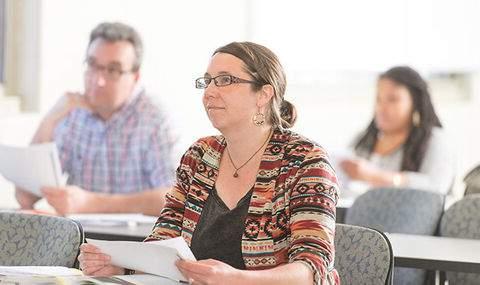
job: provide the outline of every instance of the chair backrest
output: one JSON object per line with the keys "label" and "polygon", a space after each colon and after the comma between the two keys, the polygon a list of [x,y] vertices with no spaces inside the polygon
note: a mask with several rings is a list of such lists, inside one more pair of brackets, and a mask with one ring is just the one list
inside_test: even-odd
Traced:
{"label": "chair backrest", "polygon": [[12,212],[0,212],[0,266],[59,266],[74,267],[80,246],[84,240],[84,236],[82,228],[80,224],[70,219],[59,217],[25,214]]}
{"label": "chair backrest", "polygon": [[467,195],[476,194],[480,193],[480,165],[479,165],[474,168],[464,177],[465,189],[464,195],[466,196]]}
{"label": "chair backrest", "polygon": [[[440,236],[474,239],[480,239],[480,194],[472,194],[453,204],[443,215],[440,226]],[[463,284],[467,285],[472,284],[479,284],[480,274],[467,273],[447,272],[446,276],[450,284]]]}
{"label": "chair backrest", "polygon": [[335,267],[340,276],[341,284],[369,284],[373,285],[382,284],[392,284],[393,265],[394,261],[392,247],[387,237],[382,233],[376,230],[357,226],[341,224],[337,224],[335,235]]}
{"label": "chair backrest", "polygon": [[370,190],[357,198],[346,213],[345,222],[347,224],[357,225],[376,229],[384,232],[414,234],[431,235],[435,234],[444,208],[444,196],[436,193],[425,191],[409,189],[389,188],[379,188]]}
{"label": "chair backrest", "polygon": [[[357,225],[376,229],[384,232],[429,235],[433,235],[436,233],[438,226],[444,207],[444,196],[436,193],[420,190],[393,188],[378,188],[369,191],[357,198],[353,204],[347,211],[345,219],[346,224]],[[394,284],[408,284],[412,285],[417,284],[424,284],[427,275],[425,270],[405,268],[395,268],[394,273]]]}

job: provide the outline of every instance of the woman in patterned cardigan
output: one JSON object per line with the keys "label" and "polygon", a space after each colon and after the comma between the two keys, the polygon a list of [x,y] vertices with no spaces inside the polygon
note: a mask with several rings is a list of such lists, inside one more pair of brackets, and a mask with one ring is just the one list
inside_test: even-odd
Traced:
{"label": "woman in patterned cardigan", "polygon": [[[295,122],[296,114],[294,106],[283,98],[286,86],[285,74],[277,57],[268,48],[249,42],[234,42],[215,50],[204,76],[196,80],[196,87],[204,90],[203,103],[208,116],[214,127],[220,131],[222,135],[203,138],[192,145],[184,155],[178,168],[176,185],[166,197],[166,204],[152,232],[146,241],[159,240],[182,236],[190,246],[198,261],[180,261],[177,265],[181,272],[194,284],[339,284],[339,276],[333,267],[334,253],[335,208],[338,197],[337,179],[324,149],[310,140],[288,130]],[[85,244],[81,246],[80,264],[85,274],[94,275],[123,274],[125,270],[109,264],[108,257],[98,252],[94,246]]]}

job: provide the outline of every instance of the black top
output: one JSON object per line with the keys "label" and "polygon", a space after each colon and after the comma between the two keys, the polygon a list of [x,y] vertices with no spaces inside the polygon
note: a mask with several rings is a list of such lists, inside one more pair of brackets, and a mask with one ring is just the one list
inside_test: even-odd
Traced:
{"label": "black top", "polygon": [[218,195],[216,189],[214,188],[207,199],[199,221],[193,234],[191,244],[191,249],[197,260],[208,259],[215,259],[226,263],[238,269],[246,269],[242,255],[241,246],[242,237],[244,230],[244,225],[253,191],[253,188],[240,200],[234,209],[230,210]]}

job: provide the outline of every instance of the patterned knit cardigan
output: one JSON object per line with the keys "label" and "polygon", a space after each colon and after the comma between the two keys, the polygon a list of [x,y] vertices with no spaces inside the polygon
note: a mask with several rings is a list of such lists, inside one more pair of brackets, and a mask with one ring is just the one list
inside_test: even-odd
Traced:
{"label": "patterned knit cardigan", "polygon": [[[316,284],[339,284],[338,273],[333,269],[334,252],[335,209],[338,196],[337,180],[333,169],[327,159],[327,154],[322,148],[305,138],[290,131],[275,129],[263,155],[253,191],[245,223],[245,228],[242,238],[242,253],[247,270],[269,269],[282,264],[297,261],[303,262],[313,271]],[[184,154],[177,170],[177,180],[174,188],[166,197],[166,204],[152,232],[145,241],[158,240],[182,236],[189,245],[208,196],[214,187],[218,172],[220,159],[226,145],[223,136],[201,138]]]}

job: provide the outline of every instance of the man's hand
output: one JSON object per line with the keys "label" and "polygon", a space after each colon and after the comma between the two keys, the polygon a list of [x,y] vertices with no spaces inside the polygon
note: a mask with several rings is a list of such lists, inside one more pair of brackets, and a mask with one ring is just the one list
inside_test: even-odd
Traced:
{"label": "man's hand", "polygon": [[43,187],[41,191],[47,201],[56,211],[60,215],[64,216],[68,214],[77,213],[82,213],[91,212],[91,210],[94,206],[96,194],[90,192],[82,189],[76,186],[66,186],[64,187]]}
{"label": "man's hand", "polygon": [[67,116],[70,112],[76,108],[83,108],[89,110],[91,109],[87,102],[82,94],[75,92],[66,92],[56,103],[48,113],[45,119],[57,122]]}
{"label": "man's hand", "polygon": [[41,198],[39,197],[34,195],[21,188],[17,187],[15,192],[15,196],[17,201],[19,204],[21,209],[25,210],[29,209],[27,210],[33,209],[34,204]]}

